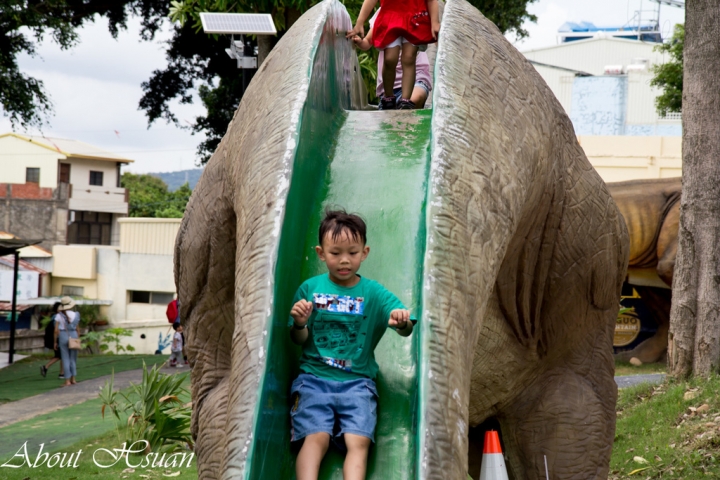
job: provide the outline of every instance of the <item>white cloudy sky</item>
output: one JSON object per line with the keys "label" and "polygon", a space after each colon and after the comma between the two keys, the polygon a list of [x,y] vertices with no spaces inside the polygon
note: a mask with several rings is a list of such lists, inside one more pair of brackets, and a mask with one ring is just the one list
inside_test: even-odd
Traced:
{"label": "white cloudy sky", "polygon": [[[126,170],[136,172],[172,171],[193,168],[196,164],[195,149],[201,138],[160,120],[149,129],[143,112],[138,110],[138,102],[142,95],[140,84],[149,78],[153,70],[166,67],[162,42],[170,37],[167,30],[151,43],[139,41],[139,22],[131,22],[127,31],[121,32],[117,40],[111,37],[103,20],[82,28],[79,45],[68,51],[62,51],[49,41],[39,48],[39,57],[22,56],[19,60],[22,70],[43,81],[54,105],[54,115],[43,131],[44,135],[78,139],[135,160]],[[539,0],[529,6],[530,12],[538,16],[538,23],[525,25],[531,37],[516,45],[521,51],[555,44],[557,28],[567,21],[590,21],[600,26],[624,24],[639,9],[645,10],[644,17],[657,8],[657,4],[649,0]],[[684,11],[664,5],[661,9],[660,22],[662,32],[670,34],[673,24],[684,21]],[[203,107],[197,104],[191,105],[175,105],[175,112],[182,122],[192,122],[194,117],[203,113]],[[0,117],[0,134],[12,130],[7,118]]]}

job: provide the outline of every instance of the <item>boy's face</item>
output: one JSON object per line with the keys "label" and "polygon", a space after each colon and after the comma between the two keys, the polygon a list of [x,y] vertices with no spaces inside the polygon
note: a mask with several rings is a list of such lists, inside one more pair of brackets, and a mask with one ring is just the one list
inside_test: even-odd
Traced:
{"label": "boy's face", "polygon": [[179,326],[178,326],[176,331],[179,333],[181,333],[183,331],[183,327],[181,325]]}
{"label": "boy's face", "polygon": [[335,239],[332,238],[332,232],[328,231],[325,236],[321,245],[316,247],[317,254],[321,261],[325,262],[328,268],[330,279],[337,284],[343,286],[354,286],[358,281],[356,274],[359,269],[361,264],[367,257],[369,253],[369,247],[363,244],[361,239],[353,237],[349,231],[343,230],[341,234]]}

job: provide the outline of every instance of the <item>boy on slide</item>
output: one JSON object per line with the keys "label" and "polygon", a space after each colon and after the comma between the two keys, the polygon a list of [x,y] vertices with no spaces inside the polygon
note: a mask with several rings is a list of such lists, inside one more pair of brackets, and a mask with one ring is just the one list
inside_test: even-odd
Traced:
{"label": "boy on slide", "polygon": [[[380,100],[382,109],[411,109],[416,108],[410,99],[415,82],[415,64],[418,46],[435,42],[440,28],[437,0],[384,0],[373,25],[371,38],[364,38],[376,48],[384,50],[384,62],[382,74],[385,95]],[[365,0],[362,7],[355,26],[346,36],[359,44],[355,36],[364,37],[364,25],[378,0]],[[403,75],[402,80],[402,97],[397,103],[392,93],[395,81],[396,67],[399,57],[401,58]]]}
{"label": "boy on slide", "polygon": [[309,278],[298,288],[290,314],[291,340],[302,347],[299,376],[292,384],[291,441],[304,440],[296,461],[296,476],[298,480],[317,480],[321,462],[328,449],[331,438],[348,447],[343,470],[344,480],[361,480],[365,478],[369,446],[374,440],[374,432],[377,419],[377,390],[374,380],[379,369],[373,351],[389,326],[402,336],[410,336],[415,320],[397,297],[378,283],[356,274],[361,264],[368,256],[369,248],[366,244],[366,226],[361,217],[341,211],[327,211],[319,229],[319,245],[315,247],[317,255],[327,265],[328,273]]}

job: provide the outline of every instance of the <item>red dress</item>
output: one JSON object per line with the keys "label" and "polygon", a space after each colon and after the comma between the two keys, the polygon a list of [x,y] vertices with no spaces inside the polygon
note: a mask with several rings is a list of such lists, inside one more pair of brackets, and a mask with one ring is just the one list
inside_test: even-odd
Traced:
{"label": "red dress", "polygon": [[436,42],[432,35],[430,17],[425,0],[382,0],[380,12],[373,25],[373,46],[378,49],[383,49],[401,36],[414,45],[422,45]]}

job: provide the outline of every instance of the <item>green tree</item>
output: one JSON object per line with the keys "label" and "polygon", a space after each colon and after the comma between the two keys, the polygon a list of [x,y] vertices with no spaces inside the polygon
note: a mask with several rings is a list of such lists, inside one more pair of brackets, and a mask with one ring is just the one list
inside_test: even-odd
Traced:
{"label": "green tree", "polygon": [[682,175],[682,192],[678,233],[677,257],[674,269],[668,350],[668,372],[676,377],[697,376],[707,377],[720,372],[720,248],[718,241],[720,234],[720,161],[720,71],[720,43],[717,38],[720,21],[720,4],[715,0],[694,0],[687,3],[686,10],[687,43],[684,53],[684,86],[685,106],[683,110]]}
{"label": "green tree", "polygon": [[676,24],[670,42],[657,46],[656,50],[669,54],[671,60],[661,65],[657,65],[653,67],[655,77],[651,80],[650,85],[660,87],[664,92],[656,98],[656,108],[659,115],[664,116],[669,112],[681,112],[682,108],[683,74],[683,56],[685,40],[685,28],[683,24]]}
{"label": "green tree", "polygon": [[[273,17],[278,33],[277,37],[260,36],[252,41],[259,49],[259,62],[264,58],[274,45],[301,14],[315,4],[318,0],[273,0],[229,2],[225,0],[177,0],[172,2],[170,13],[171,19],[176,22],[173,39],[168,43],[166,54],[169,61],[167,68],[155,71],[150,79],[142,84],[144,94],[140,102],[140,108],[145,111],[149,124],[161,119],[182,126],[169,106],[175,99],[183,103],[192,103],[192,91],[197,88],[201,100],[206,109],[206,115],[197,117],[194,124],[189,127],[193,133],[203,133],[206,139],[198,145],[198,156],[204,164],[216,149],[241,99],[242,93],[242,79],[235,62],[223,50],[228,47],[229,37],[203,34],[198,13],[206,11],[242,13],[270,13]],[[536,0],[469,0],[504,33],[514,33],[517,38],[527,37],[528,33],[521,27],[525,21],[536,21],[536,17],[527,12],[527,6]],[[359,59],[368,90],[373,95],[376,76],[377,51],[360,52]],[[354,21],[357,17],[363,0],[342,0]]]}
{"label": "green tree", "polygon": [[121,178],[121,186],[128,189],[129,205],[129,217],[179,218],[183,216],[191,191],[187,183],[173,192],[168,191],[167,185],[160,179],[151,175],[141,174],[124,173]]}
{"label": "green tree", "polygon": [[53,108],[44,90],[43,82],[22,72],[18,65],[17,58],[19,54],[37,55],[37,42],[48,36],[63,49],[69,49],[77,43],[77,29],[99,17],[107,18],[110,33],[116,37],[120,29],[124,29],[129,15],[142,16],[142,37],[150,40],[161,25],[168,11],[167,3],[161,0],[124,0],[109,2],[102,0],[3,0],[0,4],[0,105],[4,116],[9,118],[13,126],[42,126]]}
{"label": "green tree", "polygon": [[[197,117],[189,129],[194,133],[203,133],[206,139],[198,145],[198,156],[204,164],[216,148],[241,100],[242,79],[235,62],[227,56],[224,50],[228,45],[228,37],[204,34],[199,27],[199,11],[271,13],[278,29],[278,37],[261,36],[251,41],[258,46],[260,61],[268,54],[274,44],[304,12],[319,0],[242,0],[235,2],[224,0],[121,0],[110,2],[103,0],[3,0],[0,4],[0,105],[5,116],[9,117],[13,125],[40,126],[45,123],[52,107],[40,81],[20,71],[17,61],[18,54],[36,55],[36,43],[48,35],[65,50],[77,43],[77,29],[101,17],[107,19],[110,33],[114,36],[126,26],[127,19],[132,15],[142,19],[141,39],[150,41],[171,12],[176,22],[172,39],[167,42],[166,55],[169,62],[165,69],[155,71],[142,86],[144,93],[139,103],[150,124],[162,120],[181,126],[170,106],[172,102],[191,103],[196,89],[207,114]],[[505,33],[514,33],[519,39],[528,35],[522,26],[525,21],[536,21],[536,17],[527,12],[527,5],[536,0],[469,0]],[[371,87],[375,81],[377,51],[360,54],[361,67],[367,82]],[[353,19],[357,16],[363,0],[343,0]]]}

